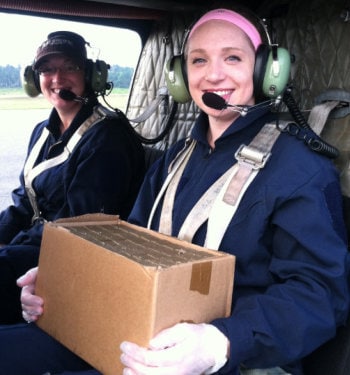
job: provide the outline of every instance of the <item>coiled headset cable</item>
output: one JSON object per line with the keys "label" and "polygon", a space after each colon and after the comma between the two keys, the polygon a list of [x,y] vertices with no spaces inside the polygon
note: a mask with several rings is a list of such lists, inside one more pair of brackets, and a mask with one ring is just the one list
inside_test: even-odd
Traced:
{"label": "coiled headset cable", "polygon": [[287,87],[284,93],[282,101],[284,102],[290,112],[292,116],[296,123],[290,123],[285,129],[280,131],[287,132],[292,135],[303,141],[311,150],[333,159],[337,158],[339,155],[338,149],[324,141],[321,137],[316,134],[307,122],[300,110],[291,92],[292,91],[291,87]]}

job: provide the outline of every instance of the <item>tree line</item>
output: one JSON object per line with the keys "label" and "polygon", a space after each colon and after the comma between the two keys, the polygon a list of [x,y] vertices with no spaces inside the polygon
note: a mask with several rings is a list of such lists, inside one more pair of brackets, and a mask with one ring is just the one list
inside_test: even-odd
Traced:
{"label": "tree line", "polygon": [[[134,69],[130,67],[122,67],[118,65],[112,65],[108,72],[108,81],[112,81],[114,88],[129,88],[130,84],[134,71]],[[10,65],[0,66],[0,88],[17,88],[21,87],[21,67],[19,66],[15,67]]]}

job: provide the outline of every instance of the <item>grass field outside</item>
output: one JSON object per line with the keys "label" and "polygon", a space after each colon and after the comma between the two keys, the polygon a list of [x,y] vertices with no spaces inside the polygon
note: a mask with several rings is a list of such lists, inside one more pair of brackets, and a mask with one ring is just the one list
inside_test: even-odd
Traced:
{"label": "grass field outside", "polygon": [[[4,88],[0,88],[0,110],[29,109],[48,109],[52,107],[42,95],[34,98],[31,98],[26,95],[22,88],[14,88],[8,89]],[[110,95],[106,96],[106,100],[113,108],[117,108],[125,112],[127,102],[129,89],[113,89]],[[104,104],[103,100],[101,98],[101,104]]]}

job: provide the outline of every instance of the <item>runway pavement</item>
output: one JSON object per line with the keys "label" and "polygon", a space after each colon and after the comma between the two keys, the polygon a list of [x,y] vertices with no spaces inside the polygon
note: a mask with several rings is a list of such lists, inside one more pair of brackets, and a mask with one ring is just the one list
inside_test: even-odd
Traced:
{"label": "runway pavement", "polygon": [[46,118],[49,112],[47,109],[31,110],[0,110],[0,211],[12,203],[11,196],[11,191],[19,185],[19,177],[25,158],[30,135],[35,125]]}

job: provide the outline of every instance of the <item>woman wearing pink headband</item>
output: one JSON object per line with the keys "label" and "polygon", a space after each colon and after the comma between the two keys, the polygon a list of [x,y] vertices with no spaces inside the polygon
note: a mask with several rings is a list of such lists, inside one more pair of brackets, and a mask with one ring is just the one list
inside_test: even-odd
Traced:
{"label": "woman wearing pink headband", "polygon": [[[239,13],[226,9],[215,9],[205,14],[194,25],[186,41],[185,60],[189,91],[193,100],[202,111],[190,135],[196,144],[178,182],[175,199],[171,200],[166,194],[151,221],[151,229],[236,255],[236,265],[232,313],[230,317],[215,320],[208,324],[195,324],[181,323],[161,332],[152,339],[147,349],[128,342],[121,343],[122,361],[126,368],[122,375],[199,375],[204,374],[259,375],[302,374],[301,358],[333,336],[337,325],[343,323],[348,312],[349,292],[347,283],[349,258],[345,238],[339,234],[344,228],[342,217],[334,220],[334,213],[342,208],[338,177],[331,162],[311,152],[295,138],[282,133],[275,142],[270,159],[244,193],[237,209],[223,230],[223,226],[230,205],[220,190],[211,206],[207,201],[213,185],[228,171],[236,166],[234,156],[238,149],[260,136],[267,123],[276,121],[276,117],[265,104],[255,104],[253,79],[258,47],[262,42],[260,34],[254,25]],[[153,211],[152,199],[161,188],[161,182],[167,174],[169,165],[184,146],[184,141],[180,141],[169,152],[155,170],[147,175],[129,221],[142,226],[148,225],[143,218]],[[210,207],[207,221],[198,226],[201,213],[196,208],[199,202]],[[166,232],[162,223],[169,221],[161,207],[167,206],[172,201],[171,230]],[[237,173],[229,183],[237,187],[242,176]],[[327,203],[335,197],[337,209],[331,212]],[[340,272],[329,274],[327,270],[334,269],[334,261]],[[265,145],[266,140],[260,139],[258,148]],[[342,312],[337,311],[340,305],[344,307]]]}
{"label": "woman wearing pink headband", "polygon": [[[148,172],[128,221],[132,223],[236,256],[235,278],[232,308],[230,316],[199,324],[179,323],[158,333],[145,348],[130,342],[122,342],[120,359],[124,366],[123,375],[196,375],[209,374],[252,375],[303,374],[301,359],[335,334],[337,326],[344,323],[347,316],[350,296],[348,285],[349,255],[346,244],[339,179],[332,161],[312,151],[300,140],[276,128],[277,115],[268,105],[255,104],[253,76],[257,49],[261,40],[255,27],[242,16],[229,10],[218,9],[205,14],[194,26],[186,44],[186,65],[189,91],[194,102],[201,110],[190,135],[190,148],[185,139],[178,141]],[[25,365],[35,374],[49,373],[99,374],[95,370],[85,371],[89,365],[50,338],[33,323],[13,329],[0,330],[0,374],[25,374],[17,369]],[[29,272],[20,279],[24,315],[34,322],[45,308],[41,299],[32,294],[35,289],[35,275]],[[9,342],[15,342],[16,350],[10,351]],[[174,177],[167,185],[170,170]],[[177,169],[179,160],[186,160]]]}
{"label": "woman wearing pink headband", "polygon": [[[239,13],[226,9],[215,9],[205,14],[195,23],[190,32],[186,42],[185,57],[186,71],[188,78],[188,88],[193,101],[209,116],[210,124],[208,134],[210,141],[210,146],[214,148],[215,139],[229,127],[234,119],[240,116],[239,108],[247,105],[251,106],[255,104],[253,75],[254,71],[256,51],[262,41],[259,32],[253,24]],[[207,105],[203,100],[203,95],[209,93],[218,95],[228,104],[236,107],[239,111],[232,111],[232,109],[218,110]]]}
{"label": "woman wearing pink headband", "polygon": [[219,20],[226,21],[238,27],[244,31],[247,35],[251,41],[256,51],[258,47],[262,42],[261,37],[258,31],[254,25],[247,19],[238,13],[232,10],[224,9],[216,9],[208,12],[199,19],[193,26],[189,34],[189,39],[197,28],[206,22],[213,20]]}

